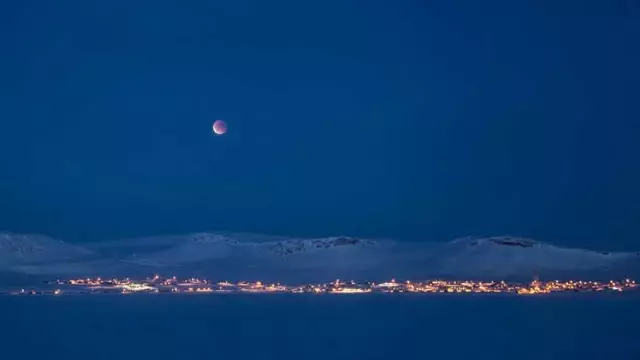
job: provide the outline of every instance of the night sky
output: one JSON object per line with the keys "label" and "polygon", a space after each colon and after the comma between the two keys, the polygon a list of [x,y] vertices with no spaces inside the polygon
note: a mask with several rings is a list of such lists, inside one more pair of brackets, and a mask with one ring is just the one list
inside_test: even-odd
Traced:
{"label": "night sky", "polygon": [[[22,1],[3,2],[0,12],[0,230],[42,233],[72,241],[211,230],[221,230],[307,236],[348,235],[442,242],[466,235],[520,235],[561,245],[613,250],[638,250],[640,206],[640,4],[635,1],[357,1],[337,0],[311,1],[159,1]],[[226,136],[211,136],[211,124],[221,118],[230,126]]]}

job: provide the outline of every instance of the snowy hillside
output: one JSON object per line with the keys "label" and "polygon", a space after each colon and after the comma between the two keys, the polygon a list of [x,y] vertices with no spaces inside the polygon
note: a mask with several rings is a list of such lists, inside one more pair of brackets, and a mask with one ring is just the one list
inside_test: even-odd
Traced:
{"label": "snowy hillside", "polygon": [[560,274],[575,274],[608,271],[630,265],[639,268],[640,256],[634,253],[601,253],[588,250],[562,248],[528,239],[513,237],[464,238],[445,243],[412,243],[388,241],[377,241],[344,236],[312,239],[285,239],[275,240],[273,236],[264,239],[254,234],[252,241],[240,240],[230,235],[208,234],[187,234],[172,247],[160,251],[129,257],[127,261],[140,265],[163,267],[179,266],[184,267],[215,268],[217,272],[232,273],[244,273],[250,269],[257,274],[273,271],[280,273],[288,271],[295,272],[299,271],[314,272],[324,276],[345,274],[349,276],[390,276],[419,278],[436,276],[501,278],[514,277],[553,276]]}
{"label": "snowy hillside", "polygon": [[552,273],[609,270],[629,260],[640,261],[640,257],[633,253],[601,253],[593,251],[580,249],[562,248],[526,239],[511,237],[493,237],[489,238],[464,238],[455,240],[444,245],[434,258],[434,266],[441,274],[451,274],[459,276],[472,276],[478,274],[491,277],[498,277],[519,276],[525,274],[541,275]]}
{"label": "snowy hillside", "polygon": [[159,273],[193,275],[231,279],[306,279],[323,280],[335,278],[374,279],[395,277],[416,279],[435,277],[477,278],[496,278],[546,276],[561,274],[582,275],[615,270],[622,274],[634,275],[640,268],[640,255],[633,253],[602,253],[579,249],[568,249],[515,237],[465,238],[445,243],[415,243],[373,240],[342,236],[310,239],[300,239],[249,234],[215,233],[195,233],[191,234],[140,238],[84,244],[84,248],[41,236],[3,234],[0,238],[0,264],[13,271],[31,274],[70,274],[82,276],[111,274],[126,275]]}
{"label": "snowy hillside", "polygon": [[340,248],[351,248],[355,247],[360,248],[369,246],[373,246],[377,243],[375,241],[350,237],[327,237],[329,238],[309,239],[295,239],[271,242],[264,243],[264,246],[272,253],[279,256],[288,256],[306,252],[315,252],[325,250]]}
{"label": "snowy hillside", "polygon": [[366,240],[348,237],[334,237],[314,239],[288,239],[273,241],[241,242],[227,236],[211,234],[186,235],[183,241],[176,243],[174,247],[155,252],[143,254],[134,254],[124,260],[130,263],[139,265],[156,266],[189,266],[196,264],[210,263],[212,267],[217,267],[226,262],[225,269],[234,268],[238,271],[248,267],[268,271],[274,269],[290,270],[316,268],[340,269],[373,266],[379,262],[381,254],[374,254],[381,249],[379,244],[371,240]]}
{"label": "snowy hillside", "polygon": [[91,255],[92,252],[84,248],[71,245],[62,241],[41,235],[4,233],[0,233],[0,268],[6,267],[10,265],[30,263],[46,262],[75,259]]}
{"label": "snowy hillside", "polygon": [[[181,252],[180,247],[194,248],[195,253],[193,254],[194,260],[203,256],[196,253],[200,251],[196,249],[204,244],[212,244],[216,243],[227,244],[236,244],[238,241],[216,233],[194,233],[190,234],[166,235],[160,236],[111,240],[84,244],[84,246],[96,253],[105,257],[132,261],[137,260],[143,261],[146,256],[148,256],[147,262],[153,262],[155,258],[160,261],[168,257],[165,262],[176,263],[184,261],[189,262],[189,256],[184,257],[180,260],[177,253]],[[162,255],[166,250],[166,256]],[[206,248],[206,245],[201,248]]]}
{"label": "snowy hillside", "polygon": [[208,260],[222,259],[231,257],[241,245],[238,241],[221,235],[210,233],[198,233],[196,234],[189,234],[179,239],[174,237],[174,245],[170,248],[147,254],[132,254],[124,260],[128,262],[141,265],[158,266],[180,265]]}

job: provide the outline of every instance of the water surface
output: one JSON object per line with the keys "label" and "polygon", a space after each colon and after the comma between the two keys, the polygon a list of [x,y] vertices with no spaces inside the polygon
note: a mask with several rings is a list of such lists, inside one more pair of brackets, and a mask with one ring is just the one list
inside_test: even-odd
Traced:
{"label": "water surface", "polygon": [[9,359],[231,359],[392,359],[396,358],[501,359],[640,359],[640,298],[635,294],[564,294],[536,297],[491,295],[427,294],[326,295],[252,294],[136,295],[107,295],[28,297],[2,296],[0,302],[2,336],[0,340],[2,351]]}

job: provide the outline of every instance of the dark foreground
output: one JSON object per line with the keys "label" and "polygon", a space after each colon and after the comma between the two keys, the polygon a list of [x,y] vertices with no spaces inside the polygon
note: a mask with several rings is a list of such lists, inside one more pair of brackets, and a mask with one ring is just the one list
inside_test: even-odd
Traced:
{"label": "dark foreground", "polygon": [[0,297],[2,335],[0,339],[2,358],[13,359],[367,359],[417,358],[471,359],[640,359],[640,298],[637,293],[600,296],[589,294],[562,294],[540,297],[494,296],[488,295],[392,294],[340,296],[234,294],[214,296],[185,295],[167,296],[161,294],[133,296]]}

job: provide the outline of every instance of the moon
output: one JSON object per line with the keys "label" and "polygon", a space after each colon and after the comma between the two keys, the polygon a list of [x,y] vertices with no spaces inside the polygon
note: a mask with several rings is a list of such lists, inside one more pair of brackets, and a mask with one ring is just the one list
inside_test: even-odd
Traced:
{"label": "moon", "polygon": [[222,135],[226,133],[228,129],[227,124],[222,120],[215,120],[212,127],[214,133],[217,135]]}

